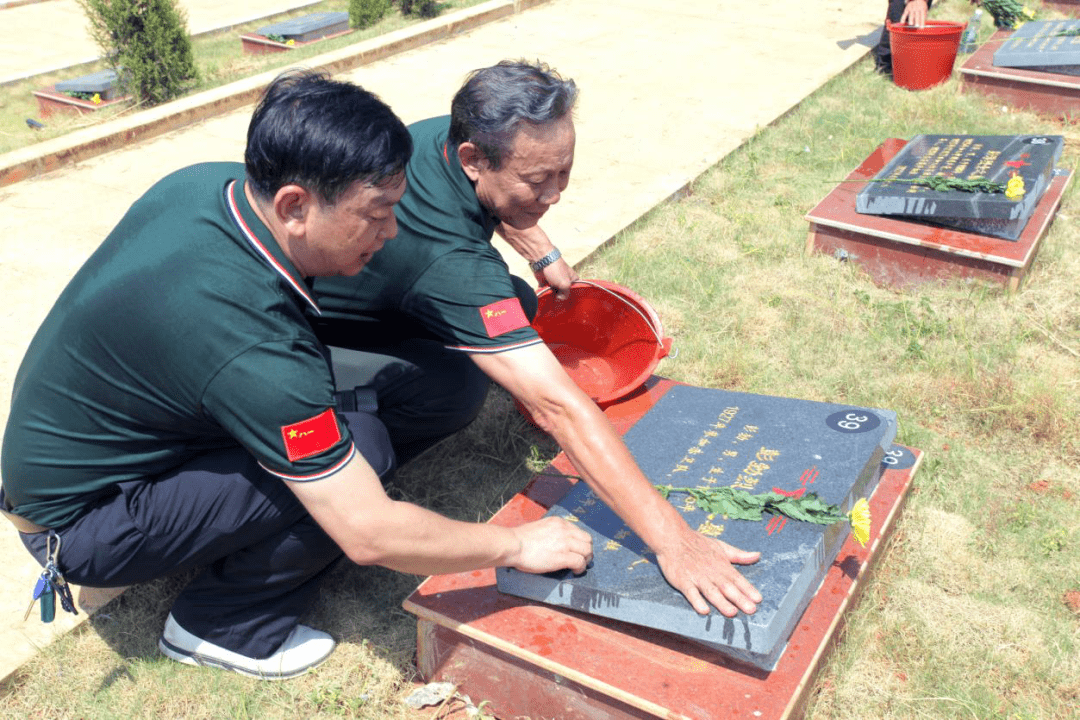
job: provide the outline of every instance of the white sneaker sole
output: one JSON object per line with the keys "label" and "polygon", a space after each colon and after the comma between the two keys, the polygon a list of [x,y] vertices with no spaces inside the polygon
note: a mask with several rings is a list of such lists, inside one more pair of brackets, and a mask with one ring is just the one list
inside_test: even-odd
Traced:
{"label": "white sneaker sole", "polygon": [[305,674],[322,663],[327,659],[322,658],[306,666],[287,673],[260,672],[216,658],[195,652],[188,652],[170,643],[163,637],[159,639],[159,648],[164,655],[178,662],[192,666],[209,667],[227,670],[253,678],[267,680],[285,680],[301,676]]}

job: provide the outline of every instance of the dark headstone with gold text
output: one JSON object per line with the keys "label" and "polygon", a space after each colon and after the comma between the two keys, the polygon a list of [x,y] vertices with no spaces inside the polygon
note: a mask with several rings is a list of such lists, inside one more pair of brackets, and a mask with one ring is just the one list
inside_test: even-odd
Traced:
{"label": "dark headstone with gold text", "polygon": [[993,66],[1070,75],[1080,75],[1080,35],[1070,35],[1080,31],[1080,20],[1069,19],[1065,20],[1046,20],[1025,22],[1006,39],[993,54]]}
{"label": "dark headstone with gold text", "polygon": [[[739,568],[764,596],[756,613],[728,619],[716,613],[701,617],[662,576],[652,551],[580,481],[548,513],[576,522],[593,536],[594,561],[581,577],[566,572],[536,575],[501,567],[496,573],[498,588],[505,593],[677,634],[704,644],[738,660],[769,670],[775,666],[797,621],[815,593],[850,529],[846,521],[825,527],[766,514],[760,522],[714,517],[695,507],[686,494],[672,493],[670,499],[694,529],[740,548],[763,552],[759,563]],[[897,417],[892,411],[681,386],[675,386],[626,433],[625,440],[642,470],[655,484],[696,487],[732,486],[755,492],[773,491],[794,496],[814,492],[824,500],[848,510],[857,498],[871,495],[883,468],[900,467],[913,459],[909,451],[893,448]]]}
{"label": "dark headstone with gold text", "polygon": [[[1061,136],[1033,135],[1001,136],[954,135],[918,135],[912,139],[856,195],[856,211],[865,214],[889,216],[932,223],[942,226],[1009,240],[1017,240],[1049,185],[1056,161],[1060,158],[1064,142]],[[936,190],[911,182],[939,176],[964,180],[986,180],[1005,185],[1015,174],[1023,179],[1024,193],[1020,198],[1011,198],[1000,192],[969,192],[961,190]]]}

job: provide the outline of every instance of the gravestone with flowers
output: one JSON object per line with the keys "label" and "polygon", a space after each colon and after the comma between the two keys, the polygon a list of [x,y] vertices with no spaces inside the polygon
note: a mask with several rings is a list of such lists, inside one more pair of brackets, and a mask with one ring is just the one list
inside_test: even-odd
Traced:
{"label": "gravestone with flowers", "polygon": [[54,88],[59,92],[65,93],[84,99],[91,99],[95,94],[99,101],[111,100],[118,97],[120,91],[117,71],[110,69],[97,72],[68,80],[57,82]]}
{"label": "gravestone with flowers", "polygon": [[1060,157],[1064,142],[1060,135],[1018,135],[1002,136],[925,134],[914,137],[856,194],[856,211],[865,214],[889,216],[932,223],[969,232],[1017,241],[1052,179],[1055,164]]}
{"label": "gravestone with flowers", "polygon": [[350,32],[348,12],[320,12],[302,16],[260,27],[253,33],[244,33],[240,35],[243,52],[247,54],[267,54],[288,51],[312,43],[338,37]]}
{"label": "gravestone with flowers", "polygon": [[755,614],[726,618],[715,612],[703,617],[663,578],[653,552],[581,481],[547,512],[574,522],[592,535],[594,559],[585,573],[577,577],[570,571],[536,575],[501,567],[495,574],[501,592],[574,610],[673,633],[705,645],[733,659],[764,669],[774,668],[798,620],[813,597],[849,533],[848,514],[860,498],[871,495],[883,469],[913,462],[911,452],[892,446],[898,423],[892,411],[676,385],[623,436],[640,467],[699,532],[746,550],[762,552],[759,562],[738,568],[764,598]]}

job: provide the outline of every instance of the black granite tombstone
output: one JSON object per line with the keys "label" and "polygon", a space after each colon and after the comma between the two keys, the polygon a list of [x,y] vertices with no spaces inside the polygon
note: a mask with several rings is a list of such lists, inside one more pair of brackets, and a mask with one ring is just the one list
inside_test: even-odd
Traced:
{"label": "black granite tombstone", "polygon": [[57,82],[55,86],[56,91],[63,93],[98,94],[101,100],[110,100],[116,97],[119,91],[118,86],[118,74],[113,70],[108,69],[69,80]]}
{"label": "black granite tombstone", "polygon": [[274,36],[297,42],[307,42],[319,39],[332,34],[343,32],[348,29],[349,16],[347,12],[324,12],[306,15],[259,28],[256,33],[265,37]]}
{"label": "black granite tombstone", "polygon": [[[536,576],[504,567],[495,571],[500,592],[670,632],[704,644],[738,660],[771,671],[850,530],[847,522],[824,526],[766,514],[761,521],[734,520],[708,514],[695,506],[687,494],[672,492],[669,498],[694,529],[743,549],[763,552],[758,563],[739,568],[762,594],[763,600],[755,614],[726,618],[716,613],[703,617],[662,577],[654,553],[580,481],[548,512],[577,523],[593,536],[594,561],[581,577],[567,571]],[[857,498],[871,495],[884,467],[903,467],[905,451],[892,447],[897,420],[891,411],[681,386],[673,387],[624,437],[641,469],[656,484],[678,487],[736,487],[757,493],[771,491],[795,497],[811,492],[847,511]]]}
{"label": "black granite tombstone", "polygon": [[[856,196],[856,211],[865,214],[896,216],[1009,240],[1017,240],[1040,199],[1050,183],[1055,163],[1060,157],[1063,146],[1062,136],[1029,135],[1001,136],[953,135],[928,135],[915,136]],[[941,176],[965,180],[984,180],[1006,184],[1013,175],[1021,176],[1025,193],[1017,199],[998,192],[970,192],[958,190],[935,190],[909,181]]]}
{"label": "black granite tombstone", "polygon": [[1080,36],[1067,34],[1071,32],[1080,32],[1080,20],[1076,19],[1046,20],[1026,22],[1009,36],[993,54],[993,66],[1072,75],[1080,75]]}

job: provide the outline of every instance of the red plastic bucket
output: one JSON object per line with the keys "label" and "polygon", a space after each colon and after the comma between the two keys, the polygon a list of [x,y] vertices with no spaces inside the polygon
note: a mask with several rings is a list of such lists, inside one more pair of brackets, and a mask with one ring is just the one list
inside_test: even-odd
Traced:
{"label": "red plastic bucket", "polygon": [[568,300],[558,301],[549,286],[538,291],[538,310],[532,325],[577,385],[596,402],[602,406],[628,395],[643,385],[661,359],[670,353],[672,340],[663,336],[663,329],[658,316],[648,303],[625,287],[604,280],[581,280],[573,283]]}
{"label": "red plastic bucket", "polygon": [[925,27],[921,28],[905,25],[895,25],[887,21],[887,30],[890,34],[893,78],[896,85],[909,90],[919,90],[928,88],[946,81],[952,73],[964,25],[959,23],[944,21],[927,20]]}

